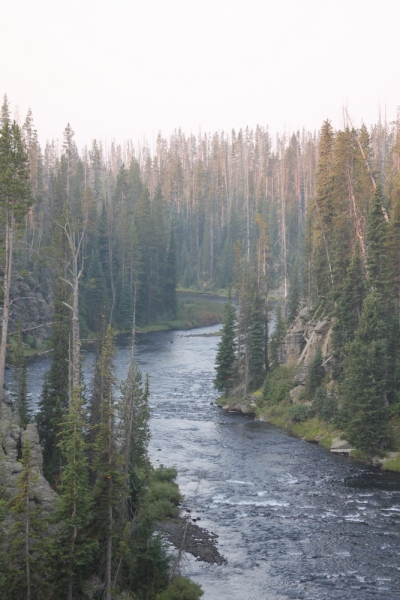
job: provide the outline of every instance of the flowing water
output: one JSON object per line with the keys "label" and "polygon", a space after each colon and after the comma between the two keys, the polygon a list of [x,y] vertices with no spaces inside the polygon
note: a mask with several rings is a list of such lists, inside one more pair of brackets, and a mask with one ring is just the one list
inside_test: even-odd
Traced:
{"label": "flowing water", "polygon": [[[152,415],[150,452],[153,464],[175,465],[179,472],[178,482],[186,498],[184,507],[194,508],[192,516],[201,518],[197,524],[219,534],[219,551],[229,561],[224,565],[209,565],[187,555],[182,565],[182,572],[202,584],[205,593],[204,600],[281,600],[285,599],[330,600],[400,599],[400,476],[382,472],[346,458],[335,456],[317,446],[289,436],[282,430],[241,415],[227,414],[213,404],[217,394],[212,386],[214,361],[218,338],[204,335],[218,331],[219,325],[189,332],[161,332],[138,335],[136,356],[141,370],[150,374]],[[40,357],[29,364],[29,390],[34,405],[40,393],[42,378],[50,359]],[[121,339],[116,364],[119,378],[125,377],[130,351]],[[86,354],[86,375],[89,385],[93,362],[93,352]]]}

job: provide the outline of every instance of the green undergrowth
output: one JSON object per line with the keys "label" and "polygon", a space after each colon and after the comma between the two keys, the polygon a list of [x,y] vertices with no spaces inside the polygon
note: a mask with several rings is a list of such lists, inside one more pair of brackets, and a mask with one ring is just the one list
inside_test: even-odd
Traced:
{"label": "green undergrowth", "polygon": [[221,323],[223,321],[224,305],[223,303],[216,302],[212,299],[205,296],[200,298],[194,295],[191,297],[178,297],[178,311],[176,319],[163,318],[149,325],[144,325],[139,327],[140,331],[145,332],[167,330],[187,330],[195,328],[209,326]]}
{"label": "green undergrowth", "polygon": [[178,505],[183,499],[178,486],[175,482],[177,476],[177,472],[175,468],[167,468],[162,465],[152,472],[149,484],[146,492],[145,499],[152,517],[160,521],[170,518],[178,517],[179,512]]}
{"label": "green undergrowth", "polygon": [[257,405],[256,413],[257,417],[272,424],[283,428],[293,435],[304,439],[310,442],[317,442],[325,448],[330,448],[333,439],[340,435],[340,431],[332,424],[324,421],[314,416],[308,418],[309,406],[303,403],[293,404],[289,398],[290,391],[294,386],[293,381],[298,368],[296,364],[287,366],[280,365],[269,372],[266,378],[262,391],[254,394]]}
{"label": "green undergrowth", "polygon": [[382,469],[384,470],[388,470],[398,472],[400,472],[400,455],[393,459],[394,460],[389,460],[383,464]]}

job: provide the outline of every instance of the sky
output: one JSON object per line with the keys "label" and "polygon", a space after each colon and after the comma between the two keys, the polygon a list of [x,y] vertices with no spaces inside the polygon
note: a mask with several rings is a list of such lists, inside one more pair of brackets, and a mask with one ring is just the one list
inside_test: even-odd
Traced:
{"label": "sky", "polygon": [[160,129],[165,137],[179,127],[186,133],[210,132],[268,125],[273,132],[319,129],[323,120],[329,118],[336,128],[343,125],[343,107],[346,106],[355,126],[365,122],[368,126],[378,119],[379,110],[389,121],[395,119],[400,102],[400,4],[397,0],[203,0],[1,0],[2,31],[0,38],[0,95],[7,94],[11,106],[23,120],[30,106],[41,143],[61,137],[67,123],[71,123],[78,145],[90,144],[92,139],[148,141],[152,145]]}

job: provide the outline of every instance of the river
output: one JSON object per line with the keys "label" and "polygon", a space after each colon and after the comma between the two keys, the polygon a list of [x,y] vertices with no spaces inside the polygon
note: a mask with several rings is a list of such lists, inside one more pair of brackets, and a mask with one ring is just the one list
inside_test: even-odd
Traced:
{"label": "river", "polygon": [[[332,600],[400,599],[400,476],[379,471],[350,459],[333,455],[320,447],[292,437],[280,429],[241,415],[227,414],[212,403],[217,395],[212,385],[214,359],[219,337],[203,335],[217,331],[220,325],[186,332],[160,332],[138,335],[136,355],[141,370],[150,374],[152,411],[150,452],[153,463],[177,467],[179,474],[178,482],[186,498],[184,508],[194,505],[193,516],[201,519],[197,524],[219,535],[219,551],[229,561],[223,565],[209,565],[187,554],[182,565],[182,572],[200,583],[205,591],[204,600]],[[28,366],[28,386],[34,406],[40,393],[43,375],[49,365],[49,358],[37,357]],[[116,363],[118,377],[123,378],[128,370],[129,350],[122,338]],[[85,353],[85,376],[89,386],[93,365],[93,352]]]}

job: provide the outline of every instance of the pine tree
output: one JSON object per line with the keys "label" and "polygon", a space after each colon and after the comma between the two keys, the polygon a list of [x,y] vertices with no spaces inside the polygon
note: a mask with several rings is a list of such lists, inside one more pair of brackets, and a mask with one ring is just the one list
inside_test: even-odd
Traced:
{"label": "pine tree", "polygon": [[322,366],[323,362],[323,358],[322,353],[320,346],[318,346],[313,360],[311,363],[306,383],[305,390],[305,395],[310,402],[313,398],[317,389],[321,386],[325,373]]}
{"label": "pine tree", "polygon": [[235,328],[236,322],[236,313],[231,300],[230,295],[225,306],[224,311],[224,321],[221,338],[218,347],[216,358],[216,376],[214,380],[214,385],[218,391],[227,393],[232,387],[234,383],[236,374],[235,371],[236,351],[236,332]]}
{"label": "pine tree", "polygon": [[367,239],[367,272],[369,285],[383,293],[388,283],[388,266],[387,253],[388,231],[388,226],[385,220],[382,208],[384,201],[382,186],[378,181],[368,216]]}
{"label": "pine tree", "polygon": [[15,519],[12,530],[11,539],[11,545],[8,556],[7,580],[8,586],[7,591],[11,599],[24,598],[30,600],[34,598],[44,597],[42,586],[44,582],[43,572],[46,566],[45,554],[47,549],[45,544],[47,523],[40,504],[35,501],[34,486],[39,474],[32,468],[32,461],[31,450],[28,436],[23,436],[21,463],[23,467],[17,485],[17,493],[11,502],[11,510]]}
{"label": "pine tree", "polygon": [[298,269],[297,262],[295,264],[292,275],[290,281],[290,285],[288,301],[288,320],[289,324],[293,322],[297,314],[298,309],[300,304],[300,285]]}
{"label": "pine tree", "polygon": [[61,424],[69,403],[69,392],[70,388],[69,377],[69,353],[70,331],[70,317],[69,310],[64,303],[67,299],[67,294],[64,282],[58,276],[55,281],[54,296],[54,307],[52,339],[53,350],[52,361],[49,371],[45,374],[42,393],[36,418],[43,451],[43,467],[45,477],[51,482],[58,482],[62,461],[61,451],[58,445],[58,435],[61,430]]}
{"label": "pine tree", "polygon": [[250,383],[250,387],[253,391],[261,386],[265,377],[265,351],[264,347],[265,341],[264,328],[265,324],[262,312],[261,302],[258,293],[254,292],[252,300],[250,318],[250,324],[249,361]]}
{"label": "pine tree", "polygon": [[28,405],[27,392],[27,367],[23,344],[22,329],[21,324],[19,321],[15,338],[15,343],[12,354],[13,374],[13,383],[11,393],[18,416],[19,424],[23,429],[30,422],[31,416],[31,412]]}
{"label": "pine tree", "polygon": [[365,299],[358,328],[353,341],[346,346],[344,364],[345,378],[341,387],[343,403],[343,413],[346,439],[357,448],[372,456],[377,453],[381,453],[390,446],[391,435],[388,423],[388,411],[385,398],[387,383],[387,343],[385,336],[384,312],[380,295],[378,291],[372,288]]}
{"label": "pine tree", "polygon": [[365,295],[365,277],[363,272],[363,268],[360,245],[356,242],[351,263],[350,263],[337,305],[336,311],[337,321],[333,328],[333,337],[332,341],[336,356],[341,360],[344,347],[347,343],[353,340],[358,324],[361,313],[363,300]]}
{"label": "pine tree", "polygon": [[275,322],[275,326],[270,338],[270,362],[276,366],[278,362],[278,354],[279,348],[284,340],[286,333],[286,324],[284,319],[283,319],[281,302],[279,301],[276,307]]}
{"label": "pine tree", "polygon": [[97,548],[97,541],[92,537],[90,529],[93,519],[92,509],[93,502],[89,486],[89,473],[85,435],[86,424],[83,418],[82,400],[79,394],[75,391],[69,408],[64,418],[60,435],[59,447],[62,453],[63,465],[59,496],[53,521],[58,524],[51,548],[53,557],[54,575],[50,585],[54,593],[69,600],[82,597],[84,580],[92,573],[94,555]]}
{"label": "pine tree", "polygon": [[172,222],[166,260],[165,285],[164,298],[165,296],[165,309],[168,316],[176,317],[177,311],[177,297],[176,293],[177,281],[177,268],[176,245],[175,238],[174,225]]}
{"label": "pine tree", "polygon": [[112,329],[108,326],[100,359],[100,376],[102,380],[101,391],[100,418],[94,448],[95,453],[94,462],[94,467],[96,474],[96,481],[94,489],[94,514],[97,526],[97,534],[100,540],[101,562],[105,575],[105,600],[111,600],[113,554],[113,543],[118,536],[120,525],[118,518],[118,509],[121,504],[121,499],[127,496],[126,481],[123,470],[123,461],[117,443],[115,392],[114,388],[115,382],[113,360],[115,353],[114,341],[115,335]]}
{"label": "pine tree", "polygon": [[33,202],[29,177],[28,158],[23,142],[20,128],[15,121],[10,120],[7,98],[5,96],[2,108],[0,130],[0,209],[5,225],[5,243],[4,292],[1,335],[0,344],[0,394],[3,394],[6,352],[10,306],[10,293],[13,259],[14,233],[18,225],[20,225]]}

